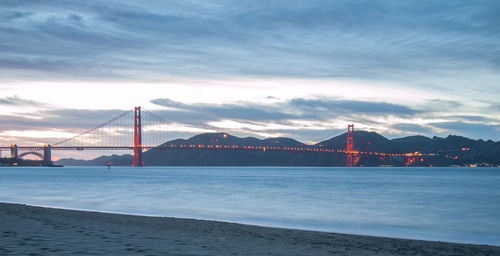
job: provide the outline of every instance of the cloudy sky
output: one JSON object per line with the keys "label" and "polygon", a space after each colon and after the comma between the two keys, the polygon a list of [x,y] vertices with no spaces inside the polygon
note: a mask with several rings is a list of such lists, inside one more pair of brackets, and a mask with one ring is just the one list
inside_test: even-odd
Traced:
{"label": "cloudy sky", "polygon": [[0,144],[52,143],[79,133],[102,123],[126,110],[140,105],[179,125],[202,131],[223,131],[235,134],[260,137],[287,136],[306,142],[314,142],[336,134],[350,123],[354,123],[356,128],[378,132],[390,138],[419,134],[430,136],[460,135],[474,138],[500,140],[500,4],[497,0],[457,1],[395,1],[391,0],[341,1],[294,0],[284,1],[185,0],[181,1],[93,1],[33,1],[2,0],[0,7]]}

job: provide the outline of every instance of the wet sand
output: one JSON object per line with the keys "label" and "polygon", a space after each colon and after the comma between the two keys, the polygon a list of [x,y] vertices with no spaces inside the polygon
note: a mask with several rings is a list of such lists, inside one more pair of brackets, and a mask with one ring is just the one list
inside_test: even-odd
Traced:
{"label": "wet sand", "polygon": [[0,255],[219,255],[316,255],[436,255],[500,255],[500,247],[399,239],[283,229],[210,221],[162,217],[149,217],[58,209],[37,207],[15,204],[0,203]]}

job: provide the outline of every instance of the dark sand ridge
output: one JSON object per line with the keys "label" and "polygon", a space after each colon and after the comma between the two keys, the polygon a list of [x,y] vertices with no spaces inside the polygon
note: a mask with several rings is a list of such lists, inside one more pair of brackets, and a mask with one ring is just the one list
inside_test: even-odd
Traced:
{"label": "dark sand ridge", "polygon": [[13,204],[0,203],[0,255],[219,255],[316,255],[474,255],[500,255],[500,247],[399,239],[283,229],[220,222],[162,217],[149,217],[47,208]]}

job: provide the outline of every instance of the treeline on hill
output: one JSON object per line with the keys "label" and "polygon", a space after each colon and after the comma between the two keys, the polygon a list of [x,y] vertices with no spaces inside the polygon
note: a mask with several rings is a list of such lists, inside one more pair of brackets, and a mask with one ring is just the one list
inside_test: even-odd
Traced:
{"label": "treeline on hill", "polygon": [[[410,165],[415,166],[441,166],[478,164],[500,165],[500,142],[477,140],[451,135],[445,138],[436,137],[412,136],[390,140],[374,132],[355,131],[354,147],[357,151],[391,153],[410,153],[419,152],[425,154]],[[318,152],[300,152],[236,150],[222,150],[172,149],[168,150],[158,149],[152,149],[143,153],[144,162],[150,166],[345,166],[346,162],[345,154]],[[227,145],[267,147],[302,147],[304,143],[288,138],[279,138],[259,139],[251,137],[241,138],[224,133],[208,133],[194,136],[186,140],[180,139],[164,143],[161,147],[172,145]],[[108,164],[127,166],[132,165],[132,155],[120,155],[104,156],[89,160],[60,159],[56,164],[86,166],[99,166]],[[357,165],[370,166],[390,165],[397,166],[405,166],[408,159],[401,157],[383,157],[371,155],[362,155],[357,157]],[[343,134],[315,144],[319,148],[346,149],[347,132]]]}

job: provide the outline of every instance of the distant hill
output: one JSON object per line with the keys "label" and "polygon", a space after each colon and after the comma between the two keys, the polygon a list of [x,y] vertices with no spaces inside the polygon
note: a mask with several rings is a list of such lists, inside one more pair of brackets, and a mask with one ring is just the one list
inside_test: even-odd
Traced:
{"label": "distant hill", "polygon": [[[475,140],[460,136],[450,135],[445,138],[436,137],[430,138],[419,136],[414,136],[391,140],[400,145],[400,147],[406,150],[428,153],[435,153],[442,157],[439,160],[440,165],[456,164],[460,165],[476,163],[487,163],[495,165],[500,165],[500,142],[494,142],[490,140],[486,141],[482,140]],[[442,159],[458,157],[458,159],[444,161]]]}
{"label": "distant hill", "polygon": [[[334,165],[338,162],[343,160],[342,156],[331,157],[331,155],[326,153],[322,154],[307,152],[278,152],[248,151],[192,150],[188,151],[182,150],[163,150],[153,149],[143,154],[144,161],[151,165],[208,165],[212,166],[217,165],[270,166],[282,165],[283,166],[313,166]],[[186,140],[181,139],[165,143],[162,146],[189,144],[200,145],[226,145],[230,146],[235,145],[240,147],[245,146],[278,147],[299,147],[305,144],[290,138],[284,138],[258,139],[253,137],[241,138],[224,133],[210,133],[206,134],[200,134]]]}
{"label": "distant hill", "polygon": [[[405,151],[396,143],[375,132],[355,131],[354,134],[354,149],[360,151],[375,152],[394,153],[399,153]],[[347,133],[343,134],[335,137],[318,143],[315,145],[322,145],[325,147],[330,148],[345,149],[347,142]],[[414,152],[412,151],[406,151],[409,152]]]}
{"label": "distant hill", "polygon": [[196,135],[188,139],[179,139],[167,142],[161,145],[162,146],[168,145],[191,144],[200,144],[204,145],[215,144],[223,145],[254,146],[264,146],[268,147],[275,146],[284,146],[291,147],[300,146],[305,144],[293,139],[287,138],[276,138],[260,139],[252,137],[241,138],[224,133],[207,133],[203,134]]}
{"label": "distant hill", "polygon": [[[129,160],[132,156],[130,154],[126,154],[124,155],[120,155],[102,156],[89,160],[82,160],[70,158],[64,158],[54,162],[58,164],[66,166],[101,166],[114,161],[117,159],[121,159],[121,158]],[[123,165],[127,165],[125,161]]]}
{"label": "distant hill", "polygon": [[[482,162],[496,165],[500,165],[500,142],[474,140],[459,136],[451,135],[445,138],[436,137],[430,138],[422,136],[412,136],[390,140],[375,132],[355,131],[354,136],[354,149],[360,151],[392,153],[406,153],[415,152],[430,153],[435,155],[415,164],[420,165],[448,166],[455,164],[461,165]],[[212,150],[172,150],[152,149],[143,153],[143,158],[147,165],[156,166],[168,165],[179,166],[191,165],[197,166],[345,166],[345,155],[340,154],[303,152],[279,152]],[[171,145],[223,145],[274,147],[301,147],[304,143],[288,138],[278,138],[260,139],[252,137],[241,138],[224,133],[207,133],[194,136],[188,139],[177,139],[160,145],[164,147]],[[55,164],[70,165],[105,165],[110,162],[114,165],[122,165],[127,166],[132,164],[132,155],[114,155],[99,157],[88,161],[69,159],[61,159]],[[399,166],[404,164],[402,159],[393,159],[389,160],[371,156],[363,156],[358,159],[358,164],[366,166],[391,165]],[[341,149],[346,148],[347,133],[343,134],[315,144],[317,147]]]}

